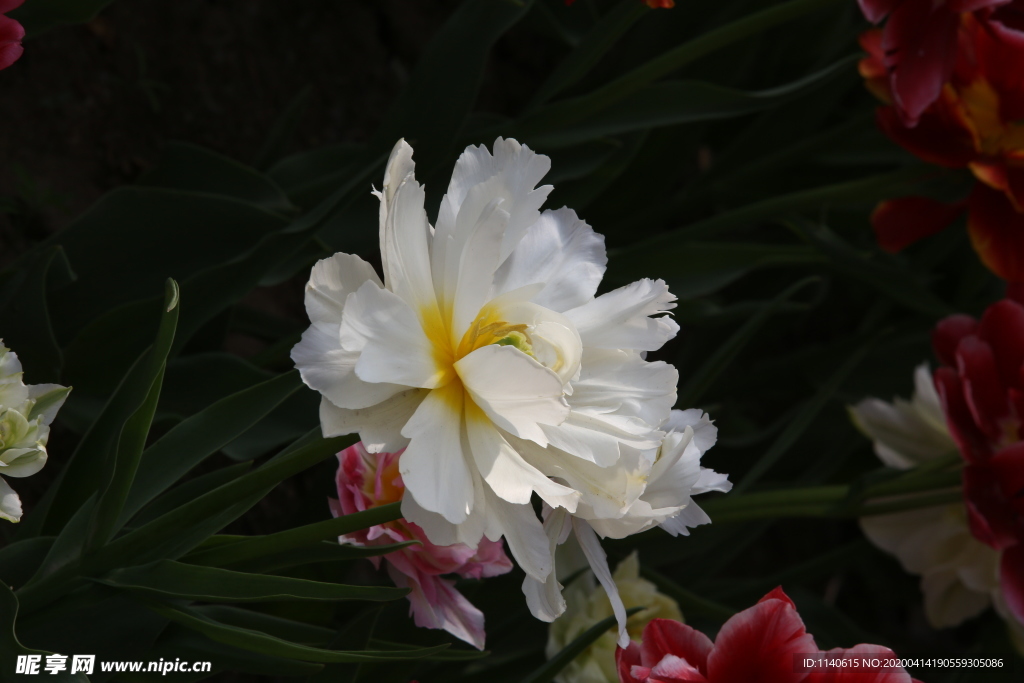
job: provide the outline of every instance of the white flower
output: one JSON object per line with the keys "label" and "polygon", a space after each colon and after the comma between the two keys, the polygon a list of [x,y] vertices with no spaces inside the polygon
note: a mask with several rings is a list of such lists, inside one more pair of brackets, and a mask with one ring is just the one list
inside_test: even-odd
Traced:
{"label": "white flower", "polygon": [[482,147],[469,147],[459,159],[433,228],[426,218],[423,189],[415,180],[411,148],[401,140],[392,152],[380,193],[380,242],[384,281],[359,257],[340,253],[315,265],[305,294],[311,325],[291,354],[306,384],[322,394],[320,417],[325,436],[357,432],[370,452],[405,450],[399,464],[404,483],[403,516],[420,525],[434,544],[477,543],[483,535],[494,541],[503,536],[526,574],[542,583],[553,570],[550,544],[529,500],[535,492],[550,508],[572,513],[582,504],[622,517],[637,496],[606,491],[604,484],[623,478],[624,461],[654,456],[675,398],[677,372],[669,364],[645,361],[642,353],[660,348],[679,328],[661,314],[675,306],[664,282],[646,280],[594,297],[607,263],[602,239],[570,209],[539,212],[551,186],[535,187],[551,166],[549,160],[512,140],[497,139],[493,155]]}
{"label": "white flower", "polygon": [[[613,614],[613,608],[606,594],[596,590],[594,575],[585,571],[564,590],[568,609],[549,627],[546,656],[551,658],[588,629]],[[627,630],[631,640],[641,642],[643,628],[652,620],[657,618],[670,619],[682,622],[683,618],[678,605],[673,599],[658,592],[655,584],[639,577],[639,561],[635,551],[620,562],[612,576],[626,608],[645,607],[628,619]],[[618,638],[615,629],[610,629],[573,660],[555,679],[558,683],[618,683],[619,679],[616,669],[615,654]]]}
{"label": "white flower", "polygon": [[55,384],[26,386],[23,382],[22,367],[15,353],[9,350],[0,339],[0,518],[15,522],[21,521],[22,509],[20,498],[3,477],[21,478],[34,474],[44,467],[47,457],[46,446],[49,434],[49,427],[70,390]]}
{"label": "white flower", "polygon": [[[673,411],[664,428],[668,429],[660,448],[654,452],[632,453],[626,448],[622,459],[630,465],[621,468],[617,482],[606,482],[609,500],[629,497],[629,504],[616,515],[602,515],[588,499],[582,499],[574,516],[563,510],[547,510],[544,525],[552,552],[572,533],[597,579],[604,588],[619,623],[619,645],[625,647],[628,643],[624,602],[619,595],[597,535],[619,539],[659,525],[674,536],[679,534],[688,535],[688,528],[712,521],[692,500],[692,496],[714,490],[727,493],[732,487],[726,476],[700,466],[701,456],[716,443],[717,429],[701,410]],[[542,582],[531,576],[525,577],[523,589],[532,612],[539,618],[550,621],[558,617],[567,607],[555,572]]]}
{"label": "white flower", "polygon": [[[999,552],[976,539],[970,532],[965,507],[962,502],[902,512],[861,518],[860,524],[867,537],[878,547],[896,556],[906,571],[920,576],[926,616],[934,628],[951,627],[979,614],[992,604],[1002,602],[999,580]],[[898,469],[907,469],[958,451],[946,425],[940,402],[927,364],[923,364],[915,370],[915,392],[910,402],[897,398],[890,404],[875,398],[866,399],[849,409],[853,421],[874,442],[875,452],[886,465]]]}

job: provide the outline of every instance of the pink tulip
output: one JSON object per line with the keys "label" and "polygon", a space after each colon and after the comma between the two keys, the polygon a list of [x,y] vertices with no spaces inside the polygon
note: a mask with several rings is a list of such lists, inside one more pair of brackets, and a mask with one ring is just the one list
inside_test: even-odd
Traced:
{"label": "pink tulip", "polygon": [[[383,545],[416,540],[423,545],[413,545],[370,560],[378,567],[383,558],[390,577],[397,586],[409,588],[410,611],[417,626],[442,629],[480,649],[484,646],[484,615],[455,589],[453,580],[441,578],[445,573],[476,579],[504,574],[512,570],[512,563],[505,554],[502,541],[491,541],[484,537],[476,549],[463,544],[440,546],[431,543],[422,529],[414,523],[401,519],[340,537],[339,542],[361,546]],[[402,500],[404,488],[398,468],[401,452],[370,454],[360,442],[338,453],[339,467],[336,479],[338,499],[328,501],[334,516],[346,515]]]}

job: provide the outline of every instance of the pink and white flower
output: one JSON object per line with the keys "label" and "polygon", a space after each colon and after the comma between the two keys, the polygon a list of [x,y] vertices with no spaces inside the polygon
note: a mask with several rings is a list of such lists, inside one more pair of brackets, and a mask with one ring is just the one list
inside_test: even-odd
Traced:
{"label": "pink and white flower", "polygon": [[[362,546],[385,545],[417,540],[421,545],[413,545],[370,560],[379,568],[382,558],[392,581],[398,586],[410,589],[411,612],[417,626],[444,630],[480,649],[484,647],[484,615],[456,590],[453,581],[441,576],[454,574],[464,578],[478,579],[505,574],[513,568],[501,542],[482,539],[476,550],[464,544],[441,546],[431,543],[422,529],[414,523],[401,519],[340,537],[339,542]],[[360,442],[338,453],[339,465],[336,480],[339,499],[329,501],[332,513],[336,516],[351,514],[403,499],[404,486],[397,466],[401,452],[370,454]]]}

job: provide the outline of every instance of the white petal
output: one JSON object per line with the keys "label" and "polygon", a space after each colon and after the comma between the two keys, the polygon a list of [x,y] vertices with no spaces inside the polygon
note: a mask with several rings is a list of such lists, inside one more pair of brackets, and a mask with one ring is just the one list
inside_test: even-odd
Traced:
{"label": "white petal", "polygon": [[[640,450],[654,449],[659,446],[662,434],[640,419],[597,410],[573,408],[564,422],[556,426],[542,426],[545,436],[550,445],[577,457],[594,463],[602,467],[607,467],[616,463],[620,454],[620,445]],[[574,395],[571,400],[576,403]]]}
{"label": "white petal", "polygon": [[629,637],[626,628],[626,611],[609,567],[605,553],[596,534],[586,521],[573,518],[572,522],[574,531],[582,549],[588,560],[596,578],[606,591],[619,627],[618,646],[625,648],[629,643]]}
{"label": "white petal", "polygon": [[474,504],[474,483],[463,448],[463,393],[456,382],[445,387],[431,391],[425,398],[402,430],[403,435],[410,439],[409,445],[400,457],[399,470],[406,488],[423,508],[440,514],[455,525],[466,520]]}
{"label": "white petal", "polygon": [[410,175],[399,186],[389,207],[384,228],[382,255],[387,257],[386,286],[415,310],[436,309],[436,303],[430,265],[430,228],[424,207],[425,195],[423,189]]}
{"label": "white petal", "polygon": [[417,314],[397,295],[368,282],[348,298],[340,330],[341,346],[348,350],[361,349],[360,355],[355,365],[355,373],[365,383],[390,383],[411,387],[433,388],[439,385],[451,373],[438,363],[435,347],[424,331]]}
{"label": "white petal", "polygon": [[473,510],[465,521],[458,524],[454,524],[445,519],[442,515],[426,510],[416,502],[415,498],[407,489],[404,494],[401,507],[402,515],[405,519],[418,525],[423,529],[431,543],[441,546],[446,546],[461,543],[475,549],[483,536],[486,519],[486,506],[480,502],[484,500],[483,490],[479,489],[475,494]]}
{"label": "white petal", "polygon": [[3,458],[0,462],[0,475],[7,477],[21,478],[33,475],[41,470],[45,465],[48,457],[45,448],[37,445],[33,447],[20,449],[9,449],[3,453]]}
{"label": "white petal", "polygon": [[400,450],[408,445],[409,439],[401,435],[401,430],[411,417],[428,392],[421,388],[402,391],[375,405],[359,409],[345,409],[337,407],[326,398],[322,399],[320,407],[320,420],[324,437],[330,437],[344,435],[358,432],[362,443],[368,452],[375,453],[381,452],[390,453]]}
{"label": "white petal", "polygon": [[354,371],[360,352],[346,351],[341,345],[338,326],[315,322],[304,332],[300,341],[291,351],[291,356],[305,384],[320,393],[337,406],[347,408],[362,408],[375,405],[406,388],[392,383],[367,383],[357,377]]}
{"label": "white petal", "polygon": [[949,453],[955,450],[956,446],[944,424],[938,427],[916,410],[912,404],[898,398],[891,404],[876,398],[867,398],[848,409],[855,425],[866,435],[874,441],[875,452],[886,465],[899,469],[906,469]]}
{"label": "white petal", "polygon": [[[544,581],[540,581],[528,575],[524,580],[523,589],[527,604],[532,614],[541,621],[552,622],[566,610],[566,603],[561,592],[562,587],[557,578],[557,572],[552,570]],[[543,525],[548,542],[550,554],[554,557],[557,546],[568,527],[568,517],[564,510],[556,509],[549,514]]]}
{"label": "white petal", "polygon": [[570,401],[571,406],[584,405],[604,408],[613,413],[637,417],[651,425],[659,425],[667,420],[677,396],[678,372],[673,366],[663,362],[646,362],[636,352],[613,349],[595,349],[589,348],[584,351],[579,380],[573,382],[573,397]]}
{"label": "white petal", "polygon": [[717,440],[718,429],[714,425],[707,414],[699,409],[689,409],[687,410],[672,410],[669,419],[661,428],[666,431],[684,432],[687,426],[692,428],[694,434],[693,439],[701,455],[714,446]]}
{"label": "white petal", "polygon": [[393,148],[386,166],[383,186],[381,192],[373,192],[380,199],[379,220],[379,229],[380,251],[385,278],[389,281],[395,280],[397,273],[395,268],[398,264],[390,264],[388,257],[389,253],[388,216],[396,192],[401,183],[408,177],[414,178],[414,163],[412,159],[413,149],[401,138]]}
{"label": "white petal", "polygon": [[467,391],[475,402],[497,426],[517,436],[546,444],[546,438],[539,425],[558,425],[568,414],[569,408],[562,396],[562,382],[558,375],[517,349],[508,346],[488,345],[476,350],[459,360],[454,366]]}
{"label": "white petal", "polygon": [[490,540],[496,540],[503,535],[514,558],[526,574],[540,581],[544,581],[553,570],[553,557],[550,551],[544,529],[531,504],[517,505],[501,500],[485,484],[483,488],[487,507],[487,528],[485,533]]}
{"label": "white petal", "polygon": [[479,409],[468,405],[466,413],[467,433],[475,462],[483,478],[498,497],[511,503],[528,504],[534,491],[546,502],[553,507],[565,507],[571,511],[575,511],[579,493],[570,488],[558,484],[530,465],[513,448]]}
{"label": "white petal", "polygon": [[494,279],[494,296],[531,284],[540,283],[545,287],[532,301],[559,313],[584,304],[593,297],[606,269],[607,260],[603,236],[596,233],[570,209],[565,208],[554,211],[548,210],[526,232],[519,244],[499,269]]}
{"label": "white petal", "polygon": [[613,466],[603,467],[553,448],[542,448],[531,442],[510,437],[510,441],[529,463],[547,475],[563,481],[582,495],[575,514],[588,518],[599,517],[610,518],[619,517],[639,498],[646,484],[651,463],[634,449],[626,449]]}
{"label": "white petal", "polygon": [[625,349],[644,351],[656,350],[675,335],[680,327],[668,317],[649,317],[675,307],[675,296],[671,294],[663,281],[644,279],[605,294],[581,306],[565,312],[566,316],[573,321],[586,347]]}
{"label": "white petal", "polygon": [[696,503],[691,501],[688,505],[672,517],[662,522],[659,526],[673,536],[681,535],[685,536],[689,536],[689,529],[702,525],[712,523],[711,519]]}
{"label": "white petal", "polygon": [[512,252],[525,232],[538,219],[538,210],[552,189],[549,185],[534,189],[550,168],[550,159],[543,155],[539,155],[514,140],[498,138],[493,144],[493,157],[484,146],[467,147],[457,162],[448,190],[442,202],[455,216],[472,188],[495,177],[499,179],[498,192],[511,216],[501,256],[502,261]]}
{"label": "white petal", "polygon": [[4,519],[13,522],[19,522],[22,515],[22,508],[20,499],[17,493],[0,477],[0,519]]}
{"label": "white petal", "polygon": [[371,265],[357,256],[344,253],[337,253],[332,256],[318,261],[311,270],[310,278],[305,289],[305,307],[311,322],[339,325],[347,296],[358,289],[365,281],[371,281],[383,287],[377,274]]}
{"label": "white petal", "polygon": [[978,615],[990,606],[991,598],[988,593],[972,591],[961,582],[954,571],[946,568],[927,573],[923,578],[921,585],[925,598],[925,613],[930,624],[936,628],[947,628],[955,626]]}

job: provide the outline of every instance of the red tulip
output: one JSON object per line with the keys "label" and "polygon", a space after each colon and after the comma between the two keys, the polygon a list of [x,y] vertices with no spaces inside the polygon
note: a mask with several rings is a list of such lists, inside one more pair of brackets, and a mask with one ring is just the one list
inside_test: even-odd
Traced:
{"label": "red tulip", "polygon": [[1010,610],[1019,621],[1024,622],[1024,306],[1008,298],[989,306],[980,322],[963,315],[952,316],[940,322],[933,333],[933,347],[944,365],[936,370],[934,378],[949,428],[966,462],[963,478],[965,502],[972,534],[982,542],[1002,552],[1000,584]]}
{"label": "red tulip", "polygon": [[19,59],[23,52],[21,42],[25,33],[24,28],[16,21],[3,15],[21,5],[25,0],[0,0],[0,69],[6,68]]}
{"label": "red tulip", "polygon": [[[902,110],[896,104],[880,108],[877,118],[879,126],[894,141],[927,162],[950,168],[968,168],[979,182],[966,202],[969,232],[973,246],[987,267],[1009,282],[1024,281],[1024,153],[1024,92],[1018,75],[1024,70],[1024,33],[1010,26],[1008,17],[1015,18],[1018,3],[1004,3],[999,8],[987,7],[980,13],[959,15],[955,61],[937,99],[909,126]],[[946,205],[923,198],[900,198],[879,206],[871,220],[882,247],[894,252],[944,227],[956,217],[964,204]],[[880,65],[887,59],[885,41],[879,39],[876,32],[868,32],[860,42],[869,54],[860,64],[869,88],[886,101],[887,95]],[[951,2],[939,6],[949,8],[982,6],[964,1],[958,5]]]}
{"label": "red tulip", "polygon": [[953,71],[957,48],[957,29],[963,13],[973,13],[1002,32],[1024,37],[1019,31],[1020,17],[1019,0],[859,0],[860,7],[868,20],[877,25],[887,18],[879,40],[879,49],[896,109],[903,123],[913,128],[928,107],[936,101]]}
{"label": "red tulip", "polygon": [[819,651],[812,636],[808,634],[794,604],[780,587],[769,593],[754,606],[735,615],[724,624],[714,643],[704,635],[691,627],[672,620],[653,619],[644,630],[642,644],[631,643],[627,649],[619,648],[615,654],[620,683],[853,683],[857,681],[876,683],[913,683],[903,668],[853,672],[847,669],[809,670],[800,666],[801,659],[822,655],[833,657],[893,658],[892,650],[876,645],[860,645],[848,650]]}

